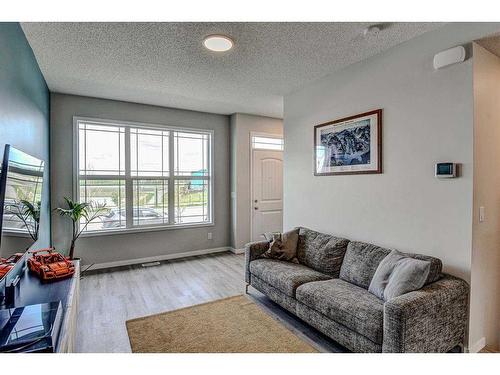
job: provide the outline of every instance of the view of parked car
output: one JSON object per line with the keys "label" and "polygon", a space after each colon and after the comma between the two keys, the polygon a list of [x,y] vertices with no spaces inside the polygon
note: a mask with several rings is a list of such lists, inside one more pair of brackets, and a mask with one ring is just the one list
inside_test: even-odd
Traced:
{"label": "view of parked car", "polygon": [[[167,220],[167,216],[162,214],[155,210],[151,208],[133,208],[133,219],[134,223],[138,222],[143,225],[147,225],[164,224]],[[111,229],[114,228],[118,228],[124,225],[126,218],[126,213],[125,209],[111,209],[108,215],[105,216],[102,220],[103,224],[103,228]]]}

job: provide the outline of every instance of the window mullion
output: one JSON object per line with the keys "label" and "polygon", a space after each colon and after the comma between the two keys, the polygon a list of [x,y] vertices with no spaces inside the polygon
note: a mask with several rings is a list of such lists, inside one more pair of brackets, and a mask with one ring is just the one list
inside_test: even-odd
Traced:
{"label": "window mullion", "polygon": [[174,152],[174,132],[169,130],[169,144],[168,148],[169,158],[168,157],[169,165],[168,192],[168,224],[175,224],[175,185],[174,180],[175,170],[174,165],[175,167]]}
{"label": "window mullion", "polygon": [[126,126],[125,129],[125,192],[126,218],[126,228],[131,228],[133,225],[133,184],[131,174],[131,146],[130,127]]}

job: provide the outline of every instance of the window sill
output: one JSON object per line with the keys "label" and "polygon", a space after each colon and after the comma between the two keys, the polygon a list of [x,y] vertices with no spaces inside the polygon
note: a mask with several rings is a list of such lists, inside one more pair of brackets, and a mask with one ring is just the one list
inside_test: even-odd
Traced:
{"label": "window sill", "polygon": [[127,228],[127,229],[106,230],[100,231],[91,231],[82,233],[81,236],[82,238],[87,237],[93,237],[115,235],[123,235],[128,234],[148,232],[159,231],[164,231],[180,229],[211,227],[215,225],[212,221],[209,223],[181,224],[177,225],[160,226]]}

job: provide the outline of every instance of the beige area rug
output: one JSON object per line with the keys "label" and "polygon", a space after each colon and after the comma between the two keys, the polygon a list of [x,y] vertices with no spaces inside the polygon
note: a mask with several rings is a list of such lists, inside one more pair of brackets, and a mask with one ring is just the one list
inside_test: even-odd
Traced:
{"label": "beige area rug", "polygon": [[314,353],[318,351],[289,330],[245,296],[241,295],[155,315],[130,320],[126,322],[132,352],[137,353],[247,353],[254,352],[265,353]]}

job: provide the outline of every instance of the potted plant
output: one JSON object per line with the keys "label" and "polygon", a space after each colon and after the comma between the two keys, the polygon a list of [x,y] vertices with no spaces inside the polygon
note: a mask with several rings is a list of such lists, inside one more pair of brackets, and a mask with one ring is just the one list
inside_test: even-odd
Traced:
{"label": "potted plant", "polygon": [[39,201],[34,204],[26,200],[21,200],[5,206],[5,210],[7,214],[11,214],[17,217],[23,224],[32,240],[35,242],[38,240],[41,206],[41,202]]}
{"label": "potted plant", "polygon": [[72,221],[72,237],[69,255],[69,259],[74,259],[74,250],[76,241],[91,222],[106,215],[109,211],[104,203],[97,203],[93,202],[87,203],[86,202],[80,203],[76,202],[69,198],[65,197],[64,198],[68,207],[64,208],[59,207],[54,210],[62,216],[69,217]]}

